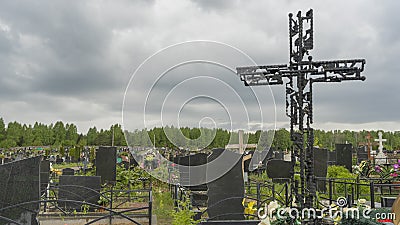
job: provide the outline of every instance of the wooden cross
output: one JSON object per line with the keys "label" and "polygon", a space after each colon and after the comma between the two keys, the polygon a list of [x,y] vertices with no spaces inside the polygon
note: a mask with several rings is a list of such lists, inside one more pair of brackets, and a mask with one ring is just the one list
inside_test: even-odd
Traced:
{"label": "wooden cross", "polygon": [[239,149],[239,153],[243,156],[242,161],[242,173],[244,177],[244,162],[251,159],[252,155],[244,155],[245,149],[248,148],[257,148],[257,144],[244,144],[244,132],[243,130],[239,130],[239,143],[237,144],[229,144],[225,146],[225,149]]}
{"label": "wooden cross", "polygon": [[244,144],[244,131],[242,130],[240,130],[238,131],[239,135],[239,143],[237,144],[229,144],[225,146],[225,149],[238,149],[240,154],[244,154],[245,150],[248,148],[257,148],[257,144]]}

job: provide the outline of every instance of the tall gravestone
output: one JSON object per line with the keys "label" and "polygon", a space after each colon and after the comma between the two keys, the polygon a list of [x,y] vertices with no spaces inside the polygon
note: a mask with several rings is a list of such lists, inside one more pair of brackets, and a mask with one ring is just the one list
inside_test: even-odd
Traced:
{"label": "tall gravestone", "polygon": [[352,145],[350,144],[336,144],[336,165],[340,165],[345,167],[346,168],[351,172],[352,172]]}
{"label": "tall gravestone", "polygon": [[96,176],[100,176],[101,177],[101,181],[103,184],[109,182],[114,182],[116,179],[116,164],[117,156],[116,147],[99,147],[99,148],[96,153]]}
{"label": "tall gravestone", "polygon": [[[39,202],[27,204],[19,207],[14,207],[16,204],[34,201],[38,201],[40,198],[40,169],[41,157],[34,157],[5,164],[0,166],[0,209],[4,209],[6,207],[12,207],[7,210],[1,211],[0,216],[19,222],[19,223],[31,225],[36,224],[36,214],[39,210]],[[0,224],[7,224],[6,222],[0,218]]]}
{"label": "tall gravestone", "polygon": [[[244,220],[244,214],[243,216],[244,209],[242,202],[244,195],[244,186],[243,171],[242,156],[236,153],[223,149],[214,149],[212,153],[208,158],[207,171],[207,178],[213,180],[207,184],[208,190],[207,212],[210,220]],[[229,168],[227,172],[223,173],[222,176],[218,175],[220,171],[224,171]],[[217,161],[218,157],[221,157],[225,160]],[[214,180],[217,176],[218,178]]]}
{"label": "tall gravestone", "polygon": [[[314,173],[315,177],[326,178],[327,174],[328,158],[328,149],[314,148]],[[323,180],[318,180],[317,183],[317,191],[325,192],[326,190],[326,182]]]}
{"label": "tall gravestone", "polygon": [[[206,181],[206,170],[207,158],[207,154],[203,153],[193,154],[194,155],[183,156],[178,158],[178,164],[186,167],[181,167],[179,172],[180,176],[180,184],[187,187],[191,190],[207,190]],[[202,168],[198,166],[204,165]]]}
{"label": "tall gravestone", "polygon": [[[78,176],[62,175],[59,179],[59,201],[58,205],[62,208],[73,210],[81,211],[81,207],[85,202],[95,204],[97,205],[100,198],[101,180],[101,176]],[[65,200],[79,201],[80,203],[76,202],[66,201]],[[91,210],[95,210],[95,208],[90,207]]]}

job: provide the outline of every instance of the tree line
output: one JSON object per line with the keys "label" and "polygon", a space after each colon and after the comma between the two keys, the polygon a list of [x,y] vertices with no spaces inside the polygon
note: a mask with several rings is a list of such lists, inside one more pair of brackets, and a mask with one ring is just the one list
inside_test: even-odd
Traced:
{"label": "tree line", "polygon": [[57,121],[56,123],[47,125],[36,121],[34,125],[28,124],[22,124],[15,121],[5,125],[3,118],[0,118],[0,148],[22,147],[27,146],[52,146],[56,147],[65,146],[101,146],[99,145],[109,146],[112,144],[113,134],[114,132],[114,145],[119,146],[126,146],[125,138],[120,124],[112,125],[109,130],[103,129],[99,130],[95,127],[90,128],[86,134],[78,133],[77,126],[72,123],[67,123],[65,124],[61,121]]}
{"label": "tree line", "polygon": [[[123,131],[121,125],[117,124],[112,125],[109,129],[98,129],[95,127],[91,127],[86,134],[82,133],[78,133],[77,126],[72,123],[65,124],[61,121],[48,125],[37,122],[33,125],[27,124],[22,124],[15,121],[5,124],[3,119],[0,117],[0,148],[20,147],[29,146],[55,146],[56,148],[62,146],[109,146],[113,144],[116,146],[127,146],[126,139],[130,146],[154,147],[183,148],[197,148],[201,147],[214,148],[222,148],[229,144],[233,144],[238,143],[238,133],[235,131],[229,131],[224,129],[194,128],[185,127],[181,128],[177,128],[172,126],[160,127],[130,131]],[[351,143],[354,147],[366,142],[366,136],[370,133],[372,143],[378,136],[378,131],[365,131],[333,130],[329,131],[319,130],[314,130],[315,140],[314,144],[323,148],[334,149],[336,143]],[[283,150],[290,149],[292,145],[289,131],[285,129],[277,129],[279,130],[260,131],[245,133],[244,138],[246,143],[253,144],[259,143],[259,148],[270,146]],[[384,147],[389,150],[400,150],[400,131],[388,132],[383,132],[383,137],[388,140],[384,143]]]}

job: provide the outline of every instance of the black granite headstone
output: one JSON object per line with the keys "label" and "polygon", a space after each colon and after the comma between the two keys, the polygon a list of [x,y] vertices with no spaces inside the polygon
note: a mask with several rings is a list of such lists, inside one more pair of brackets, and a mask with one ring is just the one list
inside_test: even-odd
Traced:
{"label": "black granite headstone", "polygon": [[101,176],[101,182],[103,183],[112,182],[116,180],[116,166],[117,154],[116,147],[99,147],[96,154],[96,176]]}
{"label": "black granite headstone", "polygon": [[352,145],[350,144],[336,144],[336,165],[340,165],[345,167],[346,168],[351,172],[352,172]]}
{"label": "black granite headstone", "polygon": [[41,195],[43,195],[47,188],[49,182],[50,172],[50,162],[47,160],[42,160],[40,166],[40,179]]}
{"label": "black granite headstone", "polygon": [[328,151],[328,165],[335,165],[336,163],[336,152],[335,150],[333,151]]}
{"label": "black granite headstone", "polygon": [[362,162],[363,161],[368,160],[368,155],[367,146],[363,146],[358,148],[357,149],[357,162],[358,164]]}
{"label": "black granite headstone", "polygon": [[[328,150],[326,149],[314,148],[314,175],[317,177],[322,178],[326,178],[327,174],[328,158]],[[317,183],[317,191],[325,192],[326,190],[326,182],[323,180],[318,180]]]}
{"label": "black granite headstone", "polygon": [[56,160],[56,164],[62,164],[63,163],[63,159],[61,158],[57,158]]}
{"label": "black granite headstone", "polygon": [[[79,211],[81,210],[81,207],[85,202],[95,204],[97,205],[100,198],[101,180],[101,176],[66,176],[62,175],[59,179],[59,201],[58,205],[62,207],[60,208],[73,209]],[[77,203],[65,201],[62,200],[70,200],[79,201],[82,203]],[[96,209],[90,206],[89,210],[94,210]]]}
{"label": "black granite headstone", "polygon": [[275,153],[274,151],[275,159],[279,160],[283,160],[284,158],[284,153],[281,151],[276,151]]}
{"label": "black granite headstone", "polygon": [[66,168],[62,169],[62,175],[69,175],[73,176],[75,174],[75,170],[71,168]]}
{"label": "black granite headstone", "polygon": [[269,178],[290,178],[290,171],[292,167],[292,163],[289,161],[288,161],[273,159],[274,160],[270,160],[267,164],[267,174]]}
{"label": "black granite headstone", "polygon": [[[191,190],[207,190],[206,181],[206,166],[202,167],[192,168],[196,166],[206,165],[207,161],[207,154],[203,153],[196,154],[180,157],[178,159],[178,164],[186,167],[180,167],[179,175],[180,173],[180,184],[187,187]],[[191,185],[195,183],[197,185]]]}
{"label": "black granite headstone", "polygon": [[[11,207],[20,203],[35,201],[39,201],[40,197],[40,167],[41,157],[34,157],[5,164],[0,166],[0,209],[10,206],[11,208],[0,212],[1,216],[18,222],[22,224],[36,224],[36,214],[39,210],[39,202],[26,204],[22,207]],[[0,224],[7,224],[4,220],[0,219]]]}
{"label": "black granite headstone", "polygon": [[[212,154],[208,157],[207,172],[207,179],[214,178],[216,175],[217,171],[222,171],[228,168],[232,168],[218,178],[212,181],[207,184],[208,190],[207,194],[208,196],[207,206],[208,206],[207,210],[210,220],[244,220],[244,208],[242,204],[242,201],[244,197],[244,184],[242,162],[242,156],[228,150],[220,149],[214,149]],[[220,155],[224,160],[212,162],[218,158]]]}

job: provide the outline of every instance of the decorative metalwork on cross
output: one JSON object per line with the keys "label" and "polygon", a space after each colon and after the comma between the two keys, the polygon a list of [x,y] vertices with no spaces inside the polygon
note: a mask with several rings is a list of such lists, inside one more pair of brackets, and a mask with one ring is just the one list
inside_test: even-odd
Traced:
{"label": "decorative metalwork on cross", "polygon": [[[364,81],[365,77],[360,75],[366,63],[365,59],[357,59],[326,61],[314,61],[312,57],[309,53],[314,48],[313,41],[314,37],[313,26],[313,11],[311,8],[304,16],[300,10],[296,17],[289,13],[289,38],[290,44],[289,49],[290,57],[289,64],[252,66],[246,67],[237,67],[237,73],[246,86],[269,85],[280,85],[285,83],[286,87],[286,113],[290,120],[290,126],[291,139],[294,145],[292,152],[291,158],[293,166],[298,158],[300,165],[300,182],[295,179],[294,166],[292,169],[292,190],[297,202],[301,208],[312,207],[315,202],[316,193],[315,180],[313,168],[313,154],[314,134],[311,125],[313,122],[312,89],[313,83],[320,82],[338,82],[352,80],[360,80]],[[307,54],[307,59],[303,60]]]}

